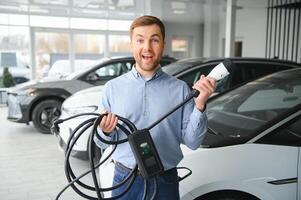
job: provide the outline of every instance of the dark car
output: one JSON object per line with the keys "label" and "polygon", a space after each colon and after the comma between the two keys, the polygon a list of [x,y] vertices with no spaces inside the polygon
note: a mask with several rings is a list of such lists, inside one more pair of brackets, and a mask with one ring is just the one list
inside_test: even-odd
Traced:
{"label": "dark car", "polygon": [[[14,122],[25,123],[32,121],[37,130],[43,133],[50,133],[50,127],[53,120],[60,115],[60,108],[63,101],[72,94],[80,90],[94,86],[106,84],[105,83],[109,80],[114,78],[130,70],[135,62],[133,57],[125,57],[121,58],[116,58],[108,59],[93,67],[80,71],[75,72],[65,77],[61,77],[60,79],[50,80],[45,79],[39,82],[33,81],[22,84],[8,91],[8,98],[7,102],[8,108],[8,114],[7,119]],[[164,56],[161,61],[161,65],[163,66],[175,61],[173,57]]]}
{"label": "dark car", "polygon": [[[233,72],[228,76],[220,81],[217,82],[217,87],[215,92],[218,93],[222,92],[239,85],[261,77],[271,73],[288,69],[299,67],[301,67],[301,63],[286,61],[275,59],[253,58],[230,58],[231,61],[237,66]],[[177,61],[163,68],[165,72],[174,76],[186,82],[190,87],[199,79],[202,74],[206,75],[217,65],[225,59],[216,59],[194,58],[190,58]]]}

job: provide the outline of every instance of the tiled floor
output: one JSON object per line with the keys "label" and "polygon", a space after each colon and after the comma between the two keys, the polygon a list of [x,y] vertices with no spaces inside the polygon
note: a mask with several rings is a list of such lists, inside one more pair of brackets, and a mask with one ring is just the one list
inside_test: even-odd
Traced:
{"label": "tiled floor", "polygon": [[[32,124],[28,125],[10,122],[6,120],[7,107],[0,106],[0,200],[53,200],[63,187],[68,183],[64,173],[64,156],[62,151],[58,147],[58,141],[56,137],[52,135],[42,134],[36,131]],[[88,169],[89,164],[88,162],[75,159],[72,159],[72,164],[77,175],[82,173]],[[83,199],[70,188],[59,198],[62,200],[76,200]],[[88,174],[89,177],[85,178],[84,182],[91,183],[91,178]],[[93,192],[92,196],[96,196]]]}

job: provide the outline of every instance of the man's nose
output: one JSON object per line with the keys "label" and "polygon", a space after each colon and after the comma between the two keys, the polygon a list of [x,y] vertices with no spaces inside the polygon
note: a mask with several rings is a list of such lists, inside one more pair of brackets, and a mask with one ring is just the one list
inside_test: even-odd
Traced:
{"label": "man's nose", "polygon": [[144,44],[144,49],[146,50],[150,50],[152,48],[151,43],[151,41],[146,41]]}

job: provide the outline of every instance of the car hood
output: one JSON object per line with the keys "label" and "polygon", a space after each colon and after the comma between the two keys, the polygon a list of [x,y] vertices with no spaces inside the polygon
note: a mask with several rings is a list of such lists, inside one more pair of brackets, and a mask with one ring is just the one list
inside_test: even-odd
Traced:
{"label": "car hood", "polygon": [[80,84],[78,80],[61,80],[53,81],[55,80],[49,81],[38,81],[35,80],[20,84],[12,88],[10,88],[8,92],[11,93],[17,93],[22,92],[28,89],[38,89],[57,88],[61,88],[71,92],[72,93],[78,91],[81,86],[78,84]]}

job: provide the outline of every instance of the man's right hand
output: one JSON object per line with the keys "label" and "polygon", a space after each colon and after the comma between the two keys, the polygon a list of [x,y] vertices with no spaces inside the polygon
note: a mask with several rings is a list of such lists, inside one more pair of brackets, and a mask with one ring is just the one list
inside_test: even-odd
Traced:
{"label": "man's right hand", "polygon": [[106,134],[108,134],[112,132],[116,127],[118,122],[118,119],[114,113],[106,113],[108,114],[104,116],[101,121],[99,125],[100,129]]}

